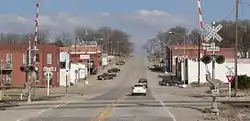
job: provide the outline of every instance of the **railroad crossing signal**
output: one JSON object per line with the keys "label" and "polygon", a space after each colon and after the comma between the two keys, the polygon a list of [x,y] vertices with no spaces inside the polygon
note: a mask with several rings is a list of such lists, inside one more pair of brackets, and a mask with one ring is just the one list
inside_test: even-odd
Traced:
{"label": "railroad crossing signal", "polygon": [[220,47],[216,46],[215,47],[215,43],[211,43],[210,46],[211,47],[207,47],[207,51],[220,51]]}
{"label": "railroad crossing signal", "polygon": [[[220,38],[220,36],[217,32],[223,28],[221,27],[223,27],[220,23],[217,27],[213,28],[209,25],[207,25],[206,24],[205,29],[202,33],[205,37],[205,39],[207,42],[212,38],[214,37],[218,42],[221,42],[223,40],[221,36]],[[208,34],[205,33],[208,32]]]}

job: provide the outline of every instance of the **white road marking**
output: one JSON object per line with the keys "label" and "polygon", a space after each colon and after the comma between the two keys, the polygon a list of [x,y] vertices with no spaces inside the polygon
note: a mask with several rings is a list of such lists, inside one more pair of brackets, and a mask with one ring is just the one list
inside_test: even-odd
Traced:
{"label": "white road marking", "polygon": [[[42,114],[46,112],[57,108],[62,107],[70,103],[76,102],[80,100],[68,100],[68,101],[62,104],[58,105],[45,109],[42,110],[34,114],[31,115],[33,116],[29,116],[19,119],[15,120],[17,121],[23,121],[27,120],[31,118],[37,117]],[[100,96],[104,93],[99,93],[101,94],[92,95],[94,94],[91,95],[87,98],[85,98],[82,100],[81,101],[87,100],[98,96]]]}
{"label": "white road marking", "polygon": [[166,109],[169,115],[173,120],[173,121],[177,121],[175,117],[170,111],[168,107],[158,98],[157,97],[151,89],[151,92],[153,96],[162,106],[163,107]]}
{"label": "white road marking", "polygon": [[24,121],[29,119],[32,118],[36,117],[46,112],[57,108],[62,107],[68,104],[74,102],[71,100],[67,101],[66,103],[54,106],[47,109],[42,110],[34,114],[31,115],[33,116],[28,116],[21,119],[17,119],[16,121]]}

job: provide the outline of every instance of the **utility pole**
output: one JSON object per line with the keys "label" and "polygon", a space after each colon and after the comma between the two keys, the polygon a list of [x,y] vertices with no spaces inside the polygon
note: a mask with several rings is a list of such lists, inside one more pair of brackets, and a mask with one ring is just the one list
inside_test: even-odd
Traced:
{"label": "utility pole", "polygon": [[75,64],[77,61],[77,44],[78,38],[76,36],[74,43],[74,51],[76,52],[74,52]]}
{"label": "utility pole", "polygon": [[106,44],[105,47],[106,54],[108,55],[108,50],[109,38],[108,34],[110,33],[106,32],[105,37]]}
{"label": "utility pole", "polygon": [[200,68],[201,64],[200,62],[201,58],[200,56],[201,52],[201,37],[200,39],[198,35],[197,37],[198,41],[198,83],[200,86],[200,70],[201,66]]}
{"label": "utility pole", "polygon": [[234,95],[235,97],[238,90],[238,82],[237,69],[238,69],[237,65],[238,61],[237,57],[238,49],[238,24],[239,14],[238,16],[239,12],[239,9],[238,11],[239,7],[239,0],[236,0],[236,8],[235,21],[236,25],[235,28],[236,26],[235,30],[236,29],[235,33],[236,31],[235,35],[236,33],[235,40],[234,52],[235,56],[234,54],[235,58],[234,59],[235,73],[235,91]]}
{"label": "utility pole", "polygon": [[[212,58],[213,56],[212,63],[212,79],[215,79],[215,51],[212,51]],[[216,23],[214,20],[212,23],[212,28],[215,29],[215,25]],[[212,37],[212,43],[210,44],[215,43],[215,37]]]}

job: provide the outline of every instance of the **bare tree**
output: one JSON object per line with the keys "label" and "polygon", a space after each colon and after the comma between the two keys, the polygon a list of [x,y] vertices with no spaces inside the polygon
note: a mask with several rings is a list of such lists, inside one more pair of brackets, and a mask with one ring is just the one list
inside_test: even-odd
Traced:
{"label": "bare tree", "polygon": [[96,31],[96,38],[100,38],[99,39],[98,43],[103,45],[103,50],[107,51],[110,54],[126,54],[130,53],[134,50],[134,46],[129,40],[129,36],[126,32],[116,29],[112,29],[108,27],[102,27]]}
{"label": "bare tree", "polygon": [[57,41],[54,43],[58,43],[59,45],[66,46],[71,46],[73,44],[73,40],[74,40],[71,34],[69,33],[64,33],[66,32],[59,34],[61,35],[56,36],[55,40]]}
{"label": "bare tree", "polygon": [[22,37],[25,36],[17,33],[2,33],[0,36],[0,43],[3,44],[17,44],[21,42],[21,40],[22,42],[24,38]]}
{"label": "bare tree", "polygon": [[171,40],[170,44],[172,44],[183,43],[184,41],[183,42],[183,37],[187,37],[188,36],[188,32],[189,32],[187,28],[181,26],[177,26],[174,28],[170,28],[166,34],[168,34],[169,36],[169,32],[173,33],[175,34],[171,34],[168,39]]}
{"label": "bare tree", "polygon": [[[34,38],[34,33],[21,34],[19,33],[1,33],[0,38],[0,43],[3,44],[13,44],[28,43],[28,41],[34,39],[35,37]],[[49,43],[50,41],[50,34],[48,30],[41,30],[40,32],[39,30],[38,39],[38,43]]]}
{"label": "bare tree", "polygon": [[200,36],[200,30],[198,29],[193,29],[190,34],[189,34],[187,38],[188,38],[189,43],[191,43],[197,45],[198,45],[198,40]]}
{"label": "bare tree", "polygon": [[[246,58],[248,51],[249,53],[250,47],[250,42],[248,41],[250,38],[250,27],[249,29],[250,22],[247,20],[240,20],[239,23],[239,31],[238,29],[239,37],[238,50],[240,53],[242,58]],[[222,30],[218,32],[221,37],[222,35],[223,41],[219,43],[216,43],[221,47],[225,47],[230,48],[234,46],[235,34],[235,22],[231,21],[222,20],[222,21],[217,22],[217,24],[222,24],[223,26]]]}
{"label": "bare tree", "polygon": [[75,37],[78,44],[89,44],[90,42],[95,40],[94,36],[96,35],[96,31],[91,28],[83,27],[79,27],[75,29]]}
{"label": "bare tree", "polygon": [[109,49],[110,47],[111,39],[112,29],[108,27],[101,27],[101,28],[97,30],[97,34],[98,34],[100,38],[103,38],[99,41],[97,42],[102,45],[104,51],[108,52],[106,53],[110,52],[111,49]]}

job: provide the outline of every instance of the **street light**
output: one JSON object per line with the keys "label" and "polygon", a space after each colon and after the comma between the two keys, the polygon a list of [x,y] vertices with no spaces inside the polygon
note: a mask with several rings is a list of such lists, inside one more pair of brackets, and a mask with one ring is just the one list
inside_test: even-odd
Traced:
{"label": "street light", "polygon": [[178,36],[182,38],[183,38],[184,42],[184,52],[183,53],[185,57],[186,55],[186,37],[178,33],[174,32],[170,32],[172,31],[168,32],[169,34],[173,34]]}
{"label": "street light", "polygon": [[128,37],[120,41],[116,42],[115,42],[117,46],[118,55],[120,55],[121,54],[120,49],[120,48],[119,44],[124,42],[125,41],[129,40],[128,39]]}
{"label": "street light", "polygon": [[0,62],[0,69],[1,81],[1,86],[3,86],[3,73],[4,63],[2,59]]}
{"label": "street light", "polygon": [[[186,37],[178,33],[174,32],[171,32],[170,30],[169,34],[173,34],[178,36],[182,38],[183,38],[184,42],[184,54],[183,52],[185,58],[186,56],[186,49],[185,51],[186,47]],[[184,82],[183,87],[187,86],[186,85],[186,78],[185,80],[186,76],[184,79]]]}

